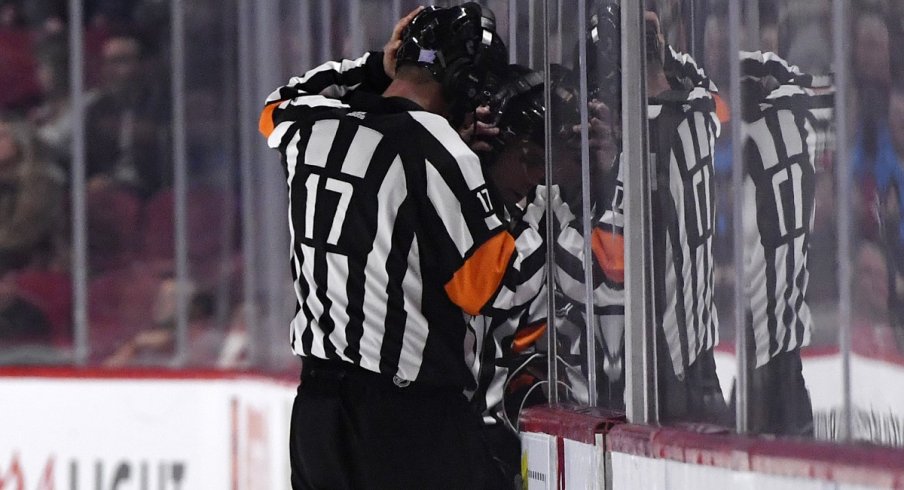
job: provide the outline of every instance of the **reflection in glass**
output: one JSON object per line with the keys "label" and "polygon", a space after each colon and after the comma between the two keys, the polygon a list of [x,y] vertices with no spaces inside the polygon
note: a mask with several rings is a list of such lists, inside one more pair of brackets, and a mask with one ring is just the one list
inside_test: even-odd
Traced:
{"label": "reflection in glass", "polygon": [[[718,318],[714,303],[713,229],[715,225],[713,148],[720,126],[715,114],[714,86],[690,57],[671,48],[665,41],[657,9],[650,7],[645,14],[648,117],[651,164],[655,171],[651,184],[653,269],[660,421],[703,421],[728,425],[729,415],[715,369],[713,348],[718,338]],[[625,165],[639,165],[620,158],[611,164],[617,152],[595,152],[593,160],[602,175],[598,205],[599,216],[592,237],[594,257],[600,276],[599,283],[610,289],[610,294],[596,297],[596,307],[605,312],[600,323],[604,347],[603,378],[616,382],[620,373],[612,368],[619,359],[612,353],[622,350],[624,328],[641,328],[618,322],[616,308],[623,310],[624,251],[623,174]],[[592,53],[588,55],[592,93],[591,110],[591,143],[597,138],[615,138],[610,145],[591,144],[591,148],[617,149],[620,133],[618,117],[600,117],[614,112],[609,107],[619,107],[621,74],[618,57],[621,42],[619,8],[613,5],[604,5],[592,20],[590,30]]]}
{"label": "reflection in glass", "polygon": [[483,414],[484,422],[494,430],[506,426],[516,433],[521,412],[525,407],[547,402],[548,384],[543,338],[546,332],[546,244],[544,238],[544,189],[539,185],[545,178],[544,151],[544,117],[545,113],[543,75],[522,65],[510,64],[499,82],[491,87],[487,104],[478,110],[479,123],[467,120],[461,134],[479,156],[485,172],[489,191],[487,195],[500,219],[507,223],[520,255],[520,271],[526,280],[516,290],[518,307],[488,315],[479,315],[470,319],[468,337],[474,339],[475,358],[471,368],[477,382],[476,390],[469,394],[474,408]]}
{"label": "reflection in glass", "polygon": [[35,128],[25,120],[12,116],[0,114],[0,347],[0,364],[36,363],[55,362],[57,357],[62,358],[52,347],[67,345],[71,340],[69,308],[71,299],[67,273],[59,270],[59,254],[64,251],[64,228],[63,175],[53,160],[39,150]]}
{"label": "reflection in glass", "polygon": [[[130,16],[126,20],[133,29],[124,29],[104,37],[100,44],[98,80],[85,110],[89,286],[89,318],[92,361],[112,366],[131,364],[158,364],[166,362],[172,354],[173,329],[175,324],[173,242],[156,244],[161,230],[147,227],[145,217],[159,215],[158,210],[172,209],[173,158],[172,147],[172,96],[169,83],[170,69],[164,58],[166,30],[140,30],[136,19]],[[165,15],[168,10],[161,10],[158,14]]]}
{"label": "reflection in glass", "polygon": [[744,208],[744,289],[748,324],[745,329],[750,373],[749,428],[752,432],[804,436],[813,434],[813,417],[810,396],[803,378],[800,349],[811,344],[812,316],[807,300],[809,243],[814,210],[817,164],[824,155],[827,132],[831,122],[833,94],[827,86],[771,53],[753,53],[741,52],[743,142],[745,177],[741,204]]}
{"label": "reflection in glass", "polygon": [[[732,55],[725,48],[726,8],[709,10],[705,23],[704,50],[708,65],[728,67],[730,55],[738,57],[740,95],[738,107],[724,106],[720,115],[729,136],[733,125],[741,124],[735,139],[723,137],[717,145],[717,173],[727,177],[741,171],[740,188],[719,186],[719,201],[740,212],[724,214],[740,245],[736,249],[741,256],[726,254],[726,266],[740,262],[740,276],[721,275],[727,286],[740,288],[737,320],[742,324],[731,326],[745,350],[738,359],[746,359],[746,365],[739,367],[747,388],[743,394],[733,390],[731,403],[738,406],[749,432],[810,437],[832,419],[831,405],[840,401],[840,384],[814,392],[809,373],[818,365],[826,372],[826,359],[807,358],[807,347],[833,345],[837,330],[834,265],[836,261],[834,221],[831,212],[832,160],[834,153],[834,91],[831,78],[826,76],[831,55],[827,48],[828,2],[793,5],[789,2],[752,2],[742,14],[742,29],[733,34],[747,50]],[[731,100],[731,87],[726,70],[715,70],[724,101]],[[732,216],[742,216],[741,223],[733,222]],[[814,406],[823,413],[814,419]]]}
{"label": "reflection in glass", "polygon": [[657,362],[660,421],[700,421],[728,425],[730,418],[716,372],[713,349],[718,341],[719,319],[714,301],[714,276],[713,237],[716,215],[713,165],[714,143],[721,131],[714,98],[717,89],[689,55],[677,52],[665,43],[657,12],[648,9],[645,15],[649,139],[654,175],[652,184],[653,256],[654,291],[657,331]]}
{"label": "reflection in glass", "polygon": [[895,388],[904,382],[904,300],[904,229],[901,218],[904,208],[904,84],[904,53],[900,48],[904,39],[904,7],[898,2],[853,1],[851,11],[857,14],[848,20],[850,27],[850,114],[847,134],[842,135],[851,147],[847,155],[839,155],[839,163],[848,165],[851,182],[851,229],[838,231],[848,233],[851,240],[851,350],[850,359],[852,438],[898,446],[904,445],[904,413],[900,410],[904,403]]}
{"label": "reflection in glass", "polygon": [[0,257],[0,364],[41,364],[69,362],[72,343],[72,286],[70,273],[69,246],[71,240],[68,216],[67,178],[69,173],[72,119],[69,95],[67,42],[63,33],[56,29],[65,13],[59,7],[33,9],[19,3],[3,5],[3,21],[0,30],[0,56],[4,61],[0,76]]}

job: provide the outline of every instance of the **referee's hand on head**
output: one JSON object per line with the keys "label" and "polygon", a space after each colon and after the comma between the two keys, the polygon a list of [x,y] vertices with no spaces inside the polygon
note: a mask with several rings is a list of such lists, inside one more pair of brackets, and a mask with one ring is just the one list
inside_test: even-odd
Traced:
{"label": "referee's hand on head", "polygon": [[394,28],[390,38],[383,48],[383,63],[385,72],[391,79],[395,79],[396,64],[397,58],[396,54],[401,44],[401,38],[403,30],[411,21],[424,7],[420,6],[410,12],[404,17],[398,21]]}

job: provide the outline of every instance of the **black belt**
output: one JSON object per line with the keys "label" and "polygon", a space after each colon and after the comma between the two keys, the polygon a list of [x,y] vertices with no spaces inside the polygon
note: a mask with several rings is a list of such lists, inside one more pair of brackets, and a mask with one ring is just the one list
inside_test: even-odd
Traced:
{"label": "black belt", "polygon": [[463,395],[463,389],[448,385],[437,385],[421,382],[414,382],[386,374],[374,372],[347,362],[334,360],[327,360],[315,357],[302,357],[302,366],[301,380],[331,381],[340,382],[344,380],[358,381],[387,390],[408,394],[433,395]]}

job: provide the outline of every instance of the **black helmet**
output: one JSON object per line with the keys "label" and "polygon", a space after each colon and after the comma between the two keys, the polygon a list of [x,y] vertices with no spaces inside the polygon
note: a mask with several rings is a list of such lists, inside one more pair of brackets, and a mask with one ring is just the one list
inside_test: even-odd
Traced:
{"label": "black helmet", "polygon": [[544,113],[543,74],[536,72],[517,64],[509,65],[510,75],[504,84],[493,94],[489,104],[491,111],[499,116],[495,126],[500,130],[499,134],[502,139],[517,137],[544,145]]}
{"label": "black helmet", "polygon": [[453,105],[464,105],[463,110],[470,110],[480,104],[489,73],[507,65],[507,52],[503,43],[495,31],[495,17],[491,11],[472,1],[459,6],[447,8],[428,7],[415,16],[402,33],[401,44],[397,54],[397,66],[416,64],[428,68],[434,79],[442,84],[444,96]]}
{"label": "black helmet", "polygon": [[[494,125],[500,130],[498,135],[487,140],[493,149],[481,159],[485,164],[494,162],[508,141],[515,139],[527,140],[540,146],[545,146],[545,99],[543,74],[513,63],[508,67],[507,74],[501,85],[490,97],[489,104],[492,114],[499,114]],[[579,119],[576,92],[574,88],[571,71],[561,65],[553,64],[550,68],[552,116],[551,126],[554,137],[568,138],[573,125],[578,123]]]}
{"label": "black helmet", "polygon": [[586,42],[587,48],[587,70],[589,94],[591,98],[595,98],[604,102],[612,109],[620,108],[621,86],[621,59],[620,26],[620,10],[618,4],[597,2],[591,16]]}

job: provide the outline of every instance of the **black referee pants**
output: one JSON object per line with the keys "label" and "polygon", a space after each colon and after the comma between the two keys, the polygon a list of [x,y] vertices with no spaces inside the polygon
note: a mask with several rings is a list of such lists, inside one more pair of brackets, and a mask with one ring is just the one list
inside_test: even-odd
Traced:
{"label": "black referee pants", "polygon": [[[813,409],[808,389],[802,374],[802,360],[799,348],[774,355],[765,365],[756,368],[756,347],[752,324],[752,316],[748,314],[748,326],[746,330],[748,351],[748,370],[752,373],[749,381],[748,416],[749,430],[753,433],[803,437],[813,437],[814,433]],[[735,410],[736,395],[736,384],[732,391],[732,413]]]}
{"label": "black referee pants", "polygon": [[731,413],[723,395],[717,374],[713,349],[704,349],[690,366],[686,367],[682,376],[678,377],[675,373],[668,345],[663,328],[656,328],[657,334],[657,361],[659,408],[659,421],[665,423],[701,423],[732,427]]}
{"label": "black referee pants", "polygon": [[464,395],[456,389],[417,386],[413,383],[405,388],[397,387],[390,378],[345,363],[304,358],[302,378],[293,407],[290,438],[291,479],[293,489],[479,489],[485,487],[484,472],[490,457],[480,433],[480,419],[470,408]]}
{"label": "black referee pants", "polygon": [[731,413],[723,395],[716,371],[713,350],[708,348],[699,353],[694,363],[687,367],[681,378],[676,375],[667,349],[658,353],[658,383],[660,422],[667,423],[703,423],[731,427]]}
{"label": "black referee pants", "polygon": [[[749,416],[749,427],[752,432],[801,437],[813,437],[814,433],[813,411],[809,393],[802,375],[802,362],[799,349],[789,352],[783,352],[776,355],[763,366],[753,369],[750,383]],[[754,361],[756,356],[750,356]]]}

